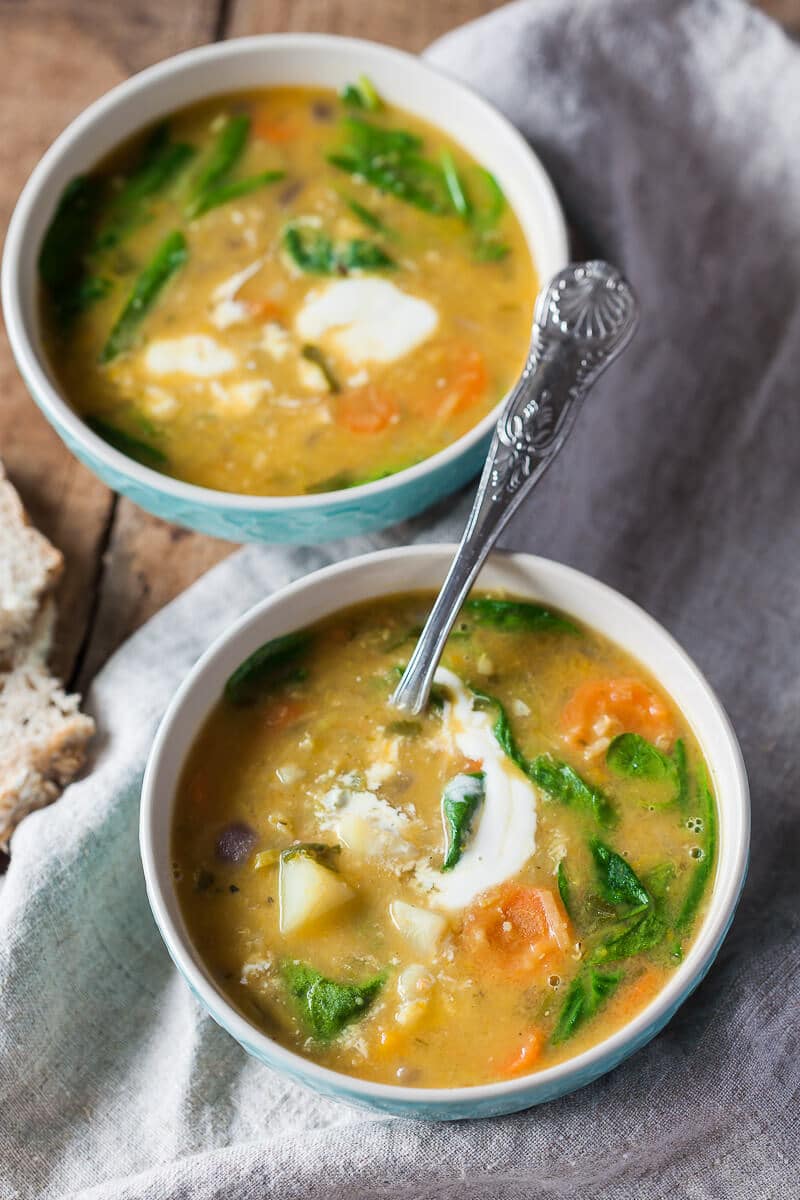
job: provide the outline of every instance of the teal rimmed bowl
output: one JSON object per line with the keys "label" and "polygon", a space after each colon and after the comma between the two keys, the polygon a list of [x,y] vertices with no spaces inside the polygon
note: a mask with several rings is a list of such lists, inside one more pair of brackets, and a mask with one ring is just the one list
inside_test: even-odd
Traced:
{"label": "teal rimmed bowl", "polygon": [[446,131],[496,175],[521,223],[540,280],[545,282],[568,261],[566,223],[548,175],[524,139],[494,108],[467,88],[411,55],[369,42],[323,35],[288,35],[236,39],[183,53],[138,74],[95,102],[60,135],[33,172],[12,215],[3,256],[2,302],[9,339],[17,364],[31,395],[70,450],[111,487],[161,517],[228,540],[313,543],[379,528],[414,515],[466,482],[480,469],[499,406],[457,441],[421,463],[382,480],[342,491],[292,497],[255,497],[217,491],[178,481],[133,461],[95,435],[61,395],[43,351],[37,301],[37,258],[41,241],[61,192],[69,180],[90,168],[124,139],[173,110],[220,92],[280,84],[306,84],[337,88],[366,72],[389,102],[399,105]]}
{"label": "teal rimmed bowl", "polygon": [[424,546],[381,551],[327,567],[279,591],[246,614],[204,654],[179,688],[158,730],[144,776],[140,820],[140,846],[148,897],[157,925],[175,964],[202,1005],[254,1058],[318,1092],[360,1107],[424,1119],[474,1118],[509,1113],[559,1097],[595,1080],[653,1039],[695,989],[712,964],[732,920],[746,873],[750,824],[748,782],[738,742],[722,706],[692,660],[657,622],[618,592],[569,567],[529,555],[493,555],[477,580],[480,588],[499,589],[557,607],[619,644],[658,679],[685,715],[708,763],[719,809],[718,863],[708,910],[689,950],[661,992],[621,1030],[566,1062],[514,1080],[472,1087],[426,1089],[374,1083],[337,1073],[283,1047],[255,1027],[222,994],[193,947],[181,915],[172,877],[171,830],[176,785],[188,752],[233,670],[262,643],[355,603],[395,593],[440,587],[456,547],[451,546]]}

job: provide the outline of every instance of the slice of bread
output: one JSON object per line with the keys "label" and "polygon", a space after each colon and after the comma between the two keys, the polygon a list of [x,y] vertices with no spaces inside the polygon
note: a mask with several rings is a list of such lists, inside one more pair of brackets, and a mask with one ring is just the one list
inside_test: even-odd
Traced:
{"label": "slice of bread", "polygon": [[46,664],[51,644],[56,612],[55,601],[50,593],[64,566],[61,554],[29,524],[17,494],[5,477],[0,463],[0,850],[7,848],[11,833],[25,815],[52,802],[81,768],[95,726],[93,720],[79,711],[80,696],[66,694],[57,679],[50,675]]}
{"label": "slice of bread", "polygon": [[0,668],[8,666],[14,657],[16,647],[24,645],[30,634],[45,596],[53,589],[63,571],[63,556],[51,543],[31,525],[16,491],[8,480],[0,462]]}

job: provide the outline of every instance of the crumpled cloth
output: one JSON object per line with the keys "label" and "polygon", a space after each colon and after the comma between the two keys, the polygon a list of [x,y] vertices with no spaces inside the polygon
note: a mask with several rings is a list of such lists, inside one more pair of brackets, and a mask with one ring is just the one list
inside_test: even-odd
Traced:
{"label": "crumpled cloth", "polygon": [[574,1095],[506,1119],[436,1125],[371,1115],[317,1097],[253,1061],[201,1011],[170,963],[149,912],[137,852],[138,795],[144,762],[157,722],[180,679],[210,641],[252,602],[314,566],[380,545],[454,537],[462,525],[469,496],[382,535],[316,549],[248,548],[213,571],[133,637],[99,674],[89,699],[99,727],[94,770],[50,809],[28,818],[15,836],[10,870],[0,898],[0,1197],[190,1200],[473,1198],[484,1200],[660,1200],[664,1197],[788,1200],[800,1194],[798,996],[800,992],[798,865],[800,858],[800,399],[800,54],[774,24],[736,0],[540,0],[514,4],[444,38],[429,51],[431,61],[467,80],[511,117],[540,152],[587,247],[622,266],[640,294],[644,316],[633,344],[594,391],[564,452],[505,536],[505,544],[571,562],[636,598],[675,634],[705,671],[732,715],[748,762],[753,798],[752,868],[736,921],[712,971],[660,1037],[610,1075]]}

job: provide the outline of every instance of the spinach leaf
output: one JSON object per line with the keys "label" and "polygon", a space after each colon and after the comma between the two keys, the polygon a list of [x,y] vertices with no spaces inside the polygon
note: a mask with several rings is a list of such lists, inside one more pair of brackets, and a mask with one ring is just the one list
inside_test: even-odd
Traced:
{"label": "spinach leaf", "polygon": [[150,213],[149,200],[167,187],[189,163],[197,151],[188,143],[170,141],[168,126],[165,122],[157,127],[146,142],[139,162],[113,199],[98,232],[93,249],[99,251],[107,250],[117,245],[134,229],[148,220]]}
{"label": "spinach leaf", "polygon": [[649,905],[645,912],[636,916],[632,921],[597,947],[590,958],[592,962],[616,961],[633,956],[654,947],[662,942],[667,932],[667,925],[653,906]]}
{"label": "spinach leaf", "polygon": [[302,1019],[314,1038],[321,1041],[330,1041],[340,1033],[347,1025],[363,1017],[379,993],[385,981],[385,974],[380,974],[360,985],[339,983],[327,978],[308,964],[298,961],[284,961],[281,965],[281,975],[291,995],[297,1002]]}
{"label": "spinach leaf", "polygon": [[673,761],[645,738],[635,733],[625,732],[613,738],[606,751],[606,763],[616,774],[632,778],[661,781],[675,778],[676,768]]}
{"label": "spinach leaf", "polygon": [[654,745],[638,734],[625,732],[612,739],[606,753],[607,766],[617,775],[646,781],[671,782],[674,787],[674,794],[667,803],[677,802],[682,808],[685,804],[688,784],[685,744],[681,738],[677,740],[671,757],[664,754]]}
{"label": "spinach leaf", "polygon": [[222,185],[243,154],[250,130],[250,117],[241,113],[226,120],[199,171],[193,180],[189,200],[185,212],[186,217],[191,219],[197,216],[202,208],[208,194],[213,192]]}
{"label": "spinach leaf", "polygon": [[103,184],[97,177],[79,176],[72,180],[64,189],[43,239],[37,263],[40,278],[49,295],[56,316],[62,324],[66,324],[92,302],[105,294],[109,285],[103,281],[87,276],[85,259],[93,241],[93,228],[103,196]]}
{"label": "spinach leaf", "polygon": [[578,975],[570,986],[561,1009],[551,1040],[555,1044],[562,1043],[574,1034],[580,1025],[595,1014],[603,1004],[616,989],[623,977],[622,972],[599,972],[592,967]]}
{"label": "spinach leaf", "polygon": [[702,816],[704,831],[704,844],[702,848],[702,855],[692,873],[684,899],[675,923],[675,928],[678,933],[684,934],[690,931],[710,878],[714,869],[716,853],[716,812],[714,796],[708,784],[705,771],[702,767],[698,770],[697,787],[697,798]]}
{"label": "spinach leaf", "polygon": [[474,696],[481,702],[494,706],[497,714],[493,730],[496,739],[509,758],[535,783],[551,798],[574,808],[584,809],[592,814],[601,826],[611,826],[614,822],[614,811],[609,801],[600,789],[588,783],[569,765],[546,754],[540,755],[531,761],[523,754],[514,736],[506,710],[498,699],[473,688]]}
{"label": "spinach leaf", "polygon": [[453,207],[460,216],[466,219],[470,216],[470,205],[463,188],[461,179],[452,155],[449,150],[442,150],[440,158],[443,174]]}
{"label": "spinach leaf", "polygon": [[385,269],[394,269],[396,265],[395,260],[390,256],[378,245],[363,239],[354,239],[344,245],[338,252],[336,257],[338,266],[348,271],[353,270],[363,270],[367,271]]}
{"label": "spinach leaf", "polygon": [[600,789],[590,784],[571,767],[566,763],[545,754],[539,756],[531,763],[530,778],[552,798],[570,807],[586,810],[591,813],[599,824],[605,828],[614,824],[615,816],[611,803]]}
{"label": "spinach leaf", "polygon": [[475,597],[467,600],[461,610],[474,620],[476,624],[506,631],[514,632],[523,631],[579,633],[577,626],[561,615],[539,604],[488,597]]}
{"label": "spinach leaf", "polygon": [[363,239],[355,239],[337,248],[330,237],[322,231],[305,227],[293,223],[285,227],[283,235],[284,248],[295,264],[306,273],[329,275],[357,270],[391,269],[396,265],[393,259],[376,244]]}
{"label": "spinach leaf", "polygon": [[131,458],[153,468],[161,468],[166,466],[168,462],[167,456],[158,448],[97,417],[86,417],[86,423],[92,431],[117,450]]}
{"label": "spinach leaf", "polygon": [[557,870],[557,883],[559,894],[566,912],[572,919],[572,907],[571,888],[566,870],[565,861],[563,857],[559,862]]}
{"label": "spinach leaf", "polygon": [[485,779],[484,772],[479,772],[459,774],[449,781],[445,787],[442,798],[442,814],[446,837],[446,850],[441,870],[443,872],[453,869],[459,861],[477,809],[485,795]]}
{"label": "spinach leaf", "polygon": [[649,906],[651,901],[648,891],[625,859],[596,837],[589,843],[596,867],[601,893],[605,899],[616,906],[628,906],[639,909]]}
{"label": "spinach leaf", "polygon": [[355,199],[347,196],[343,196],[344,201],[353,213],[369,228],[386,236],[390,236],[390,231],[378,216]]}
{"label": "spinach leaf", "polygon": [[491,233],[482,234],[476,241],[474,248],[474,258],[479,262],[496,262],[505,259],[509,254],[511,250],[510,246]]}
{"label": "spinach leaf", "polygon": [[312,636],[307,630],[301,630],[272,639],[252,653],[231,675],[225,685],[224,694],[227,701],[237,706],[242,706],[255,702],[260,696],[289,681],[304,677],[298,664],[311,643]]}
{"label": "spinach leaf", "polygon": [[372,82],[367,75],[362,74],[356,82],[345,85],[340,94],[342,101],[346,104],[369,111],[378,111],[383,107],[383,103]]}
{"label": "spinach leaf", "polygon": [[325,379],[330,393],[337,394],[342,390],[338,378],[330,365],[326,356],[319,347],[309,344],[304,344],[301,350],[301,356],[318,367]]}
{"label": "spinach leaf", "polygon": [[152,258],[139,275],[122,311],[112,329],[100,355],[100,362],[105,364],[130,347],[141,323],[152,307],[169,280],[185,263],[188,257],[188,250],[185,237],[180,231],[173,231],[162,241]]}
{"label": "spinach leaf", "polygon": [[247,195],[266,186],[279,181],[285,178],[286,173],[281,170],[269,170],[246,178],[221,185],[215,188],[206,190],[205,194],[198,200],[193,214],[195,218],[200,216],[215,208]]}

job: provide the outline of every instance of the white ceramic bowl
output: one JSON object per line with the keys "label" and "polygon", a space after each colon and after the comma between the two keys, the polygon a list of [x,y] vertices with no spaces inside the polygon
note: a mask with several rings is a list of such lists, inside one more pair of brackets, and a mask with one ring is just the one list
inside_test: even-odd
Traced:
{"label": "white ceramic bowl", "polygon": [[95,102],[60,135],[33,172],[16,206],[6,239],[2,273],[2,301],[8,335],[17,364],[34,400],[71,450],[106,483],[162,517],[231,540],[295,541],[308,544],[380,527],[411,516],[463,484],[481,468],[498,408],[450,446],[420,463],[383,480],[342,491],[293,497],[254,497],[221,492],[178,481],[131,460],[93,433],[61,395],[44,353],[37,304],[37,255],[58,199],[69,180],[86,171],[124,139],[176,109],[217,93],[287,83],[338,88],[365,72],[386,99],[448,132],[497,177],[520,221],[542,284],[568,262],[567,234],[563,214],[548,176],[525,140],[495,109],[467,88],[413,56],[369,42],[328,36],[295,34],[230,40],[180,54],[136,75]]}
{"label": "white ceramic bowl", "polygon": [[477,584],[554,605],[605,635],[639,660],[660,681],[684,713],[708,763],[719,808],[718,863],[709,910],[691,948],[662,991],[630,1023],[599,1044],[561,1064],[512,1081],[452,1089],[409,1088],[368,1082],[329,1070],[278,1045],[249,1022],[225,998],[195,952],[182,919],[172,880],[170,842],[175,789],[185,758],[231,672],[260,644],[362,600],[417,589],[438,589],[444,577],[455,547],[429,546],[381,551],[325,568],[285,588],[251,610],[205,653],[179,688],[159,728],[145,773],[141,809],[140,844],[148,895],[154,916],[175,964],[210,1015],[259,1060],[318,1091],[361,1106],[429,1119],[476,1117],[506,1113],[554,1098],[590,1082],[651,1040],[702,979],[716,955],[732,919],[746,872],[749,841],[749,798],[746,774],[738,743],[723,708],[699,670],[669,634],[646,613],[614,590],[569,567],[528,555],[494,555],[483,570]]}

